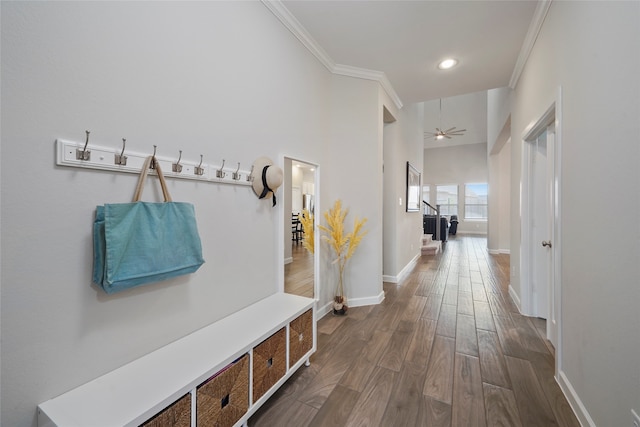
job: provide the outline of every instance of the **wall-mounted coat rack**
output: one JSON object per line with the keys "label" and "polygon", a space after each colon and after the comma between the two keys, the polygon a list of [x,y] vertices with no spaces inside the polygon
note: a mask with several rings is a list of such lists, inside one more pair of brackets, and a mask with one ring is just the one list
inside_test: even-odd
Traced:
{"label": "wall-mounted coat rack", "polygon": [[204,156],[199,154],[200,159],[196,161],[187,161],[182,158],[182,150],[173,158],[163,155],[159,155],[162,149],[155,145],[151,147],[148,153],[127,152],[124,138],[121,147],[114,147],[110,148],[94,145],[89,142],[87,132],[87,142],[82,143],[58,139],[56,143],[56,163],[60,166],[76,167],[138,174],[143,166],[144,160],[152,154],[160,164],[166,178],[175,178],[214,182],[229,184],[250,186],[252,182],[252,171],[240,170],[240,163],[237,168],[224,169],[224,159],[220,166],[203,163]]}

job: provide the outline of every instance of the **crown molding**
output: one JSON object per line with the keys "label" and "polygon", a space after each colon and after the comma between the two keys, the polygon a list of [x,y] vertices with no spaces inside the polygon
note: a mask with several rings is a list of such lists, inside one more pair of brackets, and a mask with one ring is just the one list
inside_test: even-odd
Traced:
{"label": "crown molding", "polygon": [[387,94],[392,100],[398,109],[402,108],[403,104],[384,72],[356,67],[340,64],[336,64],[332,71],[334,74],[357,78],[376,81],[379,82]]}
{"label": "crown molding", "polygon": [[538,3],[526,35],[513,71],[509,84],[510,89],[515,89],[525,65],[535,44],[552,2],[552,0],[543,0]]}
{"label": "crown molding", "polygon": [[279,20],[320,62],[332,73],[335,67],[335,63],[332,59],[326,52],[315,40],[289,10],[278,0],[262,0],[262,2]]}
{"label": "crown molding", "polygon": [[344,65],[335,63],[327,53],[295,17],[284,5],[280,0],[262,0],[262,2],[295,37],[333,74],[340,75],[362,79],[377,81],[393,101],[397,108],[401,109],[403,104],[399,97],[392,86],[385,73],[378,71]]}

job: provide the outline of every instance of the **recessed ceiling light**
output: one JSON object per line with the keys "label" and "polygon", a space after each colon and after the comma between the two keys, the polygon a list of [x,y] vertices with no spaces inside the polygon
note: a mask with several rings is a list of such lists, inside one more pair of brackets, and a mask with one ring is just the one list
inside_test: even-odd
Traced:
{"label": "recessed ceiling light", "polygon": [[439,63],[438,65],[438,69],[444,70],[449,69],[457,65],[458,61],[455,59],[451,58],[447,58]]}

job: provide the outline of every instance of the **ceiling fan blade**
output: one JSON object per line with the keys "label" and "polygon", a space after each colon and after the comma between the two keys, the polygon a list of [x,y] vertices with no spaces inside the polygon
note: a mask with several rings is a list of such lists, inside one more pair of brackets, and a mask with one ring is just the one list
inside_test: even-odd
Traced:
{"label": "ceiling fan blade", "polygon": [[448,139],[451,139],[451,136],[447,135],[449,134],[444,134],[443,136]]}
{"label": "ceiling fan blade", "polygon": [[444,133],[449,133],[453,131],[455,131],[453,130],[457,127],[453,126],[455,127],[451,127],[451,128],[444,131]]}

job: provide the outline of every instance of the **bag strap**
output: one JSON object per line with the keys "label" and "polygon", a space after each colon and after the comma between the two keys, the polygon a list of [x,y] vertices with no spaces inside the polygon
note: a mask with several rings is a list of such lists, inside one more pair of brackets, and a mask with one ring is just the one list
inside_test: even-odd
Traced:
{"label": "bag strap", "polygon": [[137,202],[140,201],[148,172],[152,164],[154,164],[161,186],[165,203],[166,202],[171,202],[172,200],[167,187],[165,179],[160,166],[159,162],[157,162],[154,156],[150,156],[146,158],[141,171],[133,199],[133,202]]}

